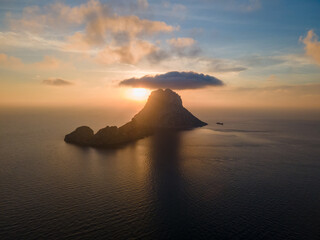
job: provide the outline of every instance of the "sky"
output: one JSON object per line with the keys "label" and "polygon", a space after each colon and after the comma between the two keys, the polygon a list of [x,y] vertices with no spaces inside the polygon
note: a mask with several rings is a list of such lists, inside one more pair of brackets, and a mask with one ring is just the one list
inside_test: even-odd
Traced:
{"label": "sky", "polygon": [[251,107],[320,109],[320,0],[195,0],[173,1],[133,0],[88,1],[72,0],[64,1],[0,0],[0,106],[119,106],[127,104],[144,104],[136,100],[130,92],[133,87],[144,87],[150,89],[171,87],[176,90],[182,97],[185,104],[190,106]]}

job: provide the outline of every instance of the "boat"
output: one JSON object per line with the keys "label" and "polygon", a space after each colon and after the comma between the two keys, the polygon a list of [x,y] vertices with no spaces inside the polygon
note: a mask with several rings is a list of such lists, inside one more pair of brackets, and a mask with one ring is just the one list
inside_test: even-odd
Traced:
{"label": "boat", "polygon": [[222,122],[216,122],[217,125],[224,125],[224,123]]}

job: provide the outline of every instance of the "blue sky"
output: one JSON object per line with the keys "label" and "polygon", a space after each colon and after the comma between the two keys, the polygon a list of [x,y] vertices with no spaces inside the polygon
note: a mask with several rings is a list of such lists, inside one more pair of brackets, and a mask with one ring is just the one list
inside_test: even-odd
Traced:
{"label": "blue sky", "polygon": [[[316,33],[320,31],[320,2],[316,0],[309,0],[305,1],[297,0],[260,0],[252,1],[248,0],[226,1],[219,0],[179,1],[148,1],[150,9],[148,11],[138,10],[132,11],[131,7],[126,7],[130,1],[125,1],[101,1],[109,4],[114,7],[119,14],[136,14],[147,19],[164,21],[172,25],[179,25],[181,29],[178,35],[196,37],[205,46],[212,47],[217,54],[224,54],[222,49],[227,50],[227,54],[247,54],[252,52],[257,53],[269,53],[275,51],[294,51],[301,52],[303,47],[299,41],[299,37],[306,34],[308,30],[313,29]],[[11,12],[15,14],[21,14],[23,8],[34,5],[41,6],[45,6],[53,2],[51,1],[19,0],[3,0],[0,7],[1,21],[1,30],[6,29],[5,17],[6,13]],[[63,1],[71,6],[76,6],[87,1]],[[175,12],[171,11],[176,5],[185,6],[185,10]],[[245,9],[253,5],[253,10]]]}
{"label": "blue sky", "polygon": [[[95,0],[87,1],[42,1],[28,0],[16,1],[2,0],[0,7],[0,73],[2,89],[6,90],[5,102],[16,101],[19,88],[30,87],[30,91],[46,91],[39,82],[58,79],[74,83],[60,91],[82,91],[102,87],[101,91],[110,91],[117,92],[117,83],[124,79],[143,76],[147,74],[163,74],[170,71],[192,71],[217,77],[225,83],[225,89],[232,89],[252,87],[260,90],[267,87],[300,86],[311,85],[312,89],[320,84],[320,45],[318,37],[320,33],[320,1],[312,0],[303,1],[295,0],[204,0],[168,1],[138,0],[126,1],[122,0],[102,1]],[[47,101],[53,102],[59,99],[53,98]],[[83,72],[90,72],[90,76]]]}

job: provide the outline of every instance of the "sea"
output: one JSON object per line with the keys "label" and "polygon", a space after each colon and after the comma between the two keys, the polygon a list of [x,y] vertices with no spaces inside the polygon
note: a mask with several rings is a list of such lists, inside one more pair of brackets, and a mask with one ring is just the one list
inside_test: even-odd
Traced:
{"label": "sea", "polygon": [[[27,108],[0,108],[0,239],[208,239],[273,239],[320,239],[320,111],[309,110],[202,108],[188,109],[202,120],[208,123],[206,127],[185,131],[162,131],[156,134],[116,148],[102,149],[75,146],[64,142],[64,135],[83,125],[91,126],[95,131],[107,125],[121,125],[130,120],[135,110],[103,108]],[[216,125],[221,121],[225,125]]]}

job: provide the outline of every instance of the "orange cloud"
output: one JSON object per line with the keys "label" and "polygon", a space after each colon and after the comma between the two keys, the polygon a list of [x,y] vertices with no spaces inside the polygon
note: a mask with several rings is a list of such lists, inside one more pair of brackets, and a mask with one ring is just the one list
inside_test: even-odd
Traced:
{"label": "orange cloud", "polygon": [[[60,46],[63,51],[74,51],[83,52],[100,63],[106,64],[121,63],[133,64],[137,63],[145,56],[155,51],[157,48],[154,44],[146,40],[146,37],[152,36],[159,33],[169,33],[179,28],[166,24],[165,22],[142,19],[137,16],[132,15],[128,16],[118,16],[108,5],[96,0],[90,0],[87,3],[72,7],[61,3],[57,3],[46,6],[42,8],[36,7],[28,7],[24,9],[22,17],[16,18],[9,16],[12,28],[17,28],[29,31],[45,32],[51,30],[62,31],[68,29],[74,32],[75,26],[83,30],[75,32],[71,35],[66,37],[66,42]],[[138,7],[148,8],[148,3],[146,0],[138,1]],[[53,65],[57,64],[51,59],[45,59],[44,64],[49,64]]]}
{"label": "orange cloud", "polygon": [[95,0],[91,0],[86,3],[79,6],[71,7],[60,2],[48,5],[43,8],[43,9],[37,6],[24,7],[21,18],[15,18],[11,15],[8,15],[7,19],[10,24],[12,29],[26,30],[34,32],[42,31],[46,28],[50,29],[65,28],[71,25],[78,25],[83,23],[88,16],[95,13],[108,12],[108,7]]}
{"label": "orange cloud", "polygon": [[84,40],[90,44],[97,46],[105,43],[107,39],[108,33],[113,35],[120,34],[126,35],[129,38],[134,38],[140,35],[152,35],[161,32],[171,32],[176,29],[172,26],[166,24],[166,23],[158,21],[152,21],[138,18],[137,16],[102,16],[94,19],[90,20],[86,26],[86,29],[84,35]]}
{"label": "orange cloud", "polygon": [[48,70],[55,70],[66,66],[66,64],[55,58],[51,56],[44,56],[43,60],[38,62],[30,63],[24,63],[21,59],[1,53],[0,54],[0,67],[2,67],[10,69],[27,69]]}
{"label": "orange cloud", "polygon": [[19,31],[21,32],[0,32],[0,51],[4,50],[8,50],[8,48],[16,49],[17,48],[38,49],[60,50],[64,43],[64,42],[56,40],[57,39],[47,39],[36,34],[33,34],[29,32],[25,32]]}
{"label": "orange cloud", "polygon": [[[52,30],[52,29],[61,30],[78,25],[85,25],[85,29],[84,33],[86,40],[90,43],[100,43],[105,37],[106,33],[115,33],[124,32],[131,36],[135,36],[139,34],[145,34],[150,35],[161,32],[172,32],[177,28],[160,21],[153,21],[140,18],[136,16],[119,16],[112,11],[107,4],[103,4],[96,0],[91,0],[86,3],[79,6],[71,7],[62,3],[57,3],[46,6],[42,10],[39,6],[28,7],[24,8],[21,18],[15,18],[10,14],[7,19],[11,24],[12,29],[20,29],[31,31],[40,31],[45,29]],[[148,1],[141,1],[139,2],[147,8]]]}
{"label": "orange cloud", "polygon": [[0,53],[0,66],[5,67],[11,67],[13,66],[20,67],[24,65],[22,61],[18,58],[16,58],[11,56],[5,55],[7,54]]}
{"label": "orange cloud", "polygon": [[49,56],[44,56],[43,60],[39,62],[33,63],[32,65],[37,68],[44,69],[52,70],[57,69],[58,69],[63,66],[63,63],[59,60],[53,57]]}
{"label": "orange cloud", "polygon": [[66,40],[67,40],[63,47],[66,51],[88,51],[91,49],[91,45],[86,41],[85,40],[84,34],[81,32],[76,32],[76,33],[70,36],[68,36]]}
{"label": "orange cloud", "polygon": [[312,31],[314,30],[309,30],[307,36],[304,38],[301,37],[300,40],[301,41],[305,44],[305,49],[306,55],[312,58],[316,63],[320,65],[320,43],[318,40],[318,36]]}

